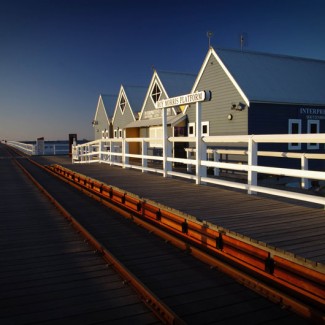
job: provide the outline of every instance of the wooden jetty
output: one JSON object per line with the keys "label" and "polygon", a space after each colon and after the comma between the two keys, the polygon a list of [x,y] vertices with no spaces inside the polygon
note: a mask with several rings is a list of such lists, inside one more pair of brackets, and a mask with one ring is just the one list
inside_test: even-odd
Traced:
{"label": "wooden jetty", "polygon": [[129,287],[124,285],[121,277],[113,268],[109,267],[101,257],[95,254],[93,250],[62,216],[58,211],[27,178],[11,159],[4,154],[0,146],[0,177],[1,181],[0,194],[0,259],[1,263],[0,276],[0,324],[7,324],[48,323],[61,324],[92,324],[96,322],[139,323],[154,323],[158,321],[133,290]]}
{"label": "wooden jetty", "polygon": [[324,207],[293,200],[284,199],[262,195],[249,195],[239,190],[235,190],[217,186],[196,185],[192,182],[183,179],[167,178],[150,173],[142,173],[136,170],[122,168],[105,164],[73,164],[65,157],[39,157],[35,159],[45,164],[56,163],[88,176],[137,195],[157,202],[218,226],[225,228],[234,233],[242,235],[262,244],[273,248],[287,255],[304,260],[323,269],[325,261],[325,214]]}

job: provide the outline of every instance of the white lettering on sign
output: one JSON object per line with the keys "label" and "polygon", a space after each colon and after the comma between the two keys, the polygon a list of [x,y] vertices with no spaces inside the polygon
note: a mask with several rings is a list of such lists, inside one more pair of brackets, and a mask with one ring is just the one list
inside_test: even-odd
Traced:
{"label": "white lettering on sign", "polygon": [[185,105],[192,103],[211,100],[211,92],[209,91],[201,91],[194,93],[180,96],[166,99],[162,100],[156,102],[156,108],[164,108],[176,106]]}
{"label": "white lettering on sign", "polygon": [[300,108],[300,113],[301,115],[305,115],[306,119],[318,120],[322,120],[325,119],[325,109],[323,108]]}
{"label": "white lettering on sign", "polygon": [[325,115],[325,109],[317,108],[300,108],[300,114],[321,115]]}

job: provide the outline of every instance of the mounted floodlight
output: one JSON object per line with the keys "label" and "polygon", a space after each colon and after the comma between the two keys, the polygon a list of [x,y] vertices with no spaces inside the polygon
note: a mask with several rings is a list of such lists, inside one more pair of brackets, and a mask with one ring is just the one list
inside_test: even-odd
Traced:
{"label": "mounted floodlight", "polygon": [[239,102],[238,104],[232,103],[231,106],[231,110],[241,111],[245,109],[247,106],[246,104]]}
{"label": "mounted floodlight", "polygon": [[238,107],[237,109],[241,111],[245,109],[246,108],[246,104],[239,102]]}

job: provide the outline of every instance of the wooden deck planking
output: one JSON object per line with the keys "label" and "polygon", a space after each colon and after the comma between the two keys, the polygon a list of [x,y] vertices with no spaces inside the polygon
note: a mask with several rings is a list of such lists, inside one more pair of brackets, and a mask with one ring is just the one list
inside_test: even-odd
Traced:
{"label": "wooden deck planking", "polygon": [[[188,323],[193,323],[192,316],[200,314],[200,324],[217,320],[219,318],[207,318],[204,309],[196,308],[195,300],[199,304],[204,298],[200,293],[207,290],[211,290],[210,296],[217,298],[209,300],[210,306],[217,316],[218,302],[218,296],[222,295],[227,297],[227,303],[231,305],[233,294],[228,292],[228,286],[238,286],[243,304],[238,303],[238,309],[228,314],[228,318],[241,317],[247,304],[251,305],[249,310],[259,311],[259,308],[255,308],[255,301],[262,298],[239,285],[232,279],[226,277],[216,269],[212,269],[172,246],[141,227],[137,226],[129,220],[125,219],[89,198],[57,179],[44,172],[39,176],[48,190],[61,188],[54,194],[60,201],[73,215],[78,216],[78,221],[96,237],[100,237],[101,243],[105,246],[143,282],[163,300],[173,295],[175,303],[175,312]],[[183,298],[185,293],[188,297],[192,296],[192,303],[188,304],[190,308],[186,308]],[[290,313],[282,310],[280,318],[287,318]],[[290,316],[291,321],[306,322],[292,315]],[[267,308],[277,309],[279,307],[266,302]],[[256,319],[253,311],[250,318]],[[268,320],[274,320],[272,314]],[[185,309],[186,313],[179,313]]]}
{"label": "wooden deck planking", "polygon": [[93,251],[64,219],[54,207],[40,192],[21,172],[10,160],[0,160],[0,258],[1,262],[0,275],[0,324],[22,324],[40,322],[47,322],[77,324],[84,323],[105,322],[112,320],[126,322],[133,317],[144,323],[156,323],[156,319],[135,294],[133,290],[123,284],[122,278],[99,257],[95,255]]}
{"label": "wooden deck planking", "polygon": [[[248,195],[242,191],[227,189],[215,186],[196,185],[190,181],[171,178],[164,178],[160,175],[148,173],[141,173],[141,171],[125,169],[104,164],[78,165],[66,161],[63,165],[73,170],[143,197],[152,200],[194,216],[201,220],[205,220],[214,224],[265,243],[283,250],[287,250],[296,255],[309,259],[312,255],[310,251],[306,252],[303,244],[313,245],[317,253],[312,257],[314,262],[325,263],[325,254],[318,254],[323,251],[318,247],[325,247],[325,235],[321,240],[321,236],[325,234],[325,213],[322,207],[292,200],[286,200],[263,196]],[[303,245],[292,245],[297,242]]]}

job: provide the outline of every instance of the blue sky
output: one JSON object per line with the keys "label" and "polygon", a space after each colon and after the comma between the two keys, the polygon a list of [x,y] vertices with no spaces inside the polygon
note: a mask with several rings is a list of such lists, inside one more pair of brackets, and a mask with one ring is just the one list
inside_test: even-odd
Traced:
{"label": "blue sky", "polygon": [[99,93],[117,95],[121,84],[130,85],[148,86],[152,76],[152,66],[159,70],[198,73],[208,49],[207,31],[213,31],[211,45],[215,48],[240,48],[240,33],[246,35],[245,50],[284,54],[325,60],[325,2],[321,0],[241,0],[160,1],[120,0],[1,0],[0,8],[0,139],[21,140],[33,140],[44,135],[46,141],[67,139],[69,133],[78,133],[78,139],[93,139],[93,130],[91,124],[96,109]]}

